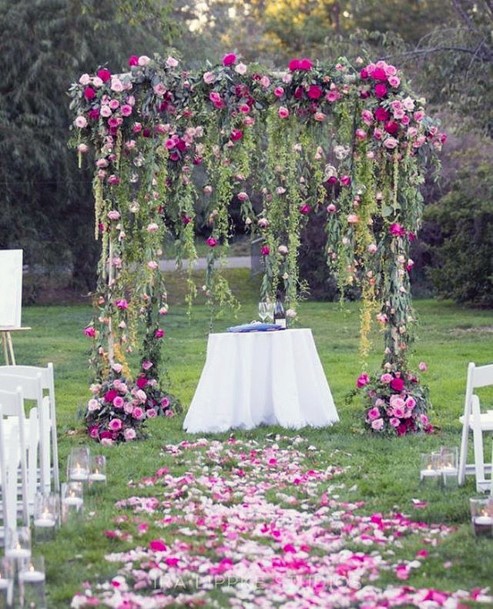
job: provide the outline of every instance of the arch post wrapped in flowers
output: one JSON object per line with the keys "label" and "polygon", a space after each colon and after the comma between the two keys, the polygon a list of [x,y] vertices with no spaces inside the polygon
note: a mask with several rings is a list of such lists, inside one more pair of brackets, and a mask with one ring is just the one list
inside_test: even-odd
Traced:
{"label": "arch post wrapped in flowers", "polygon": [[[426,395],[418,396],[419,381],[407,369],[407,352],[412,339],[414,319],[409,283],[409,243],[415,236],[421,222],[422,200],[419,191],[426,165],[443,143],[445,137],[424,111],[423,101],[413,95],[396,68],[382,61],[356,68],[343,58],[331,66],[304,58],[291,61],[286,71],[271,73],[261,66],[248,66],[231,52],[218,65],[190,71],[174,57],[131,57],[127,73],[115,75],[106,68],[82,76],[70,89],[74,117],[72,141],[81,158],[87,154],[94,167],[96,234],[102,245],[94,318],[84,331],[92,341],[93,394],[86,412],[91,437],[108,443],[137,438],[147,417],[170,411],[172,399],[160,385],[160,356],[166,328],[166,287],[158,267],[164,238],[171,235],[178,246],[178,261],[195,260],[195,211],[199,202],[205,213],[209,251],[205,290],[211,308],[235,301],[220,271],[232,231],[231,202],[238,201],[245,226],[263,240],[261,251],[265,264],[262,295],[272,297],[282,288],[289,313],[294,316],[301,288],[297,266],[301,230],[312,214],[325,215],[327,262],[336,274],[341,292],[350,285],[361,289],[361,355],[365,372],[358,382],[372,401],[365,418],[372,430],[416,431],[426,427]],[[383,325],[385,346],[382,374],[405,380],[401,390],[392,389],[400,383],[374,384],[366,372],[370,329],[374,322]],[[129,354],[140,345],[140,370],[130,371]],[[401,399],[412,416],[397,417],[401,403]],[[262,200],[262,209],[253,209],[251,200]]]}

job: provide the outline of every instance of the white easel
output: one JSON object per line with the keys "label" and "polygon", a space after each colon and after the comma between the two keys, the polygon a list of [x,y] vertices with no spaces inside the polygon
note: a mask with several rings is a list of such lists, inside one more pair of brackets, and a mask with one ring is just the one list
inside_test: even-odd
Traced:
{"label": "white easel", "polygon": [[16,365],[11,333],[17,331],[29,330],[30,328],[21,326],[22,299],[22,280],[23,250],[0,250],[0,332],[2,336],[2,341],[5,363],[7,365]]}

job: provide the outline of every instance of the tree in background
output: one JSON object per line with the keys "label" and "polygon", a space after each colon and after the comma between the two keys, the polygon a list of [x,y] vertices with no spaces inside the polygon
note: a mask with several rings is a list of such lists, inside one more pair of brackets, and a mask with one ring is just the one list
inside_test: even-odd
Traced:
{"label": "tree in background", "polygon": [[88,289],[94,280],[97,254],[94,238],[93,205],[90,174],[81,174],[67,145],[70,122],[67,91],[69,84],[83,71],[94,69],[107,61],[120,70],[123,59],[132,53],[144,53],[150,48],[159,51],[170,41],[172,32],[161,3],[154,0],[140,0],[137,8],[127,0],[0,0],[0,50],[3,66],[0,84],[0,152],[2,159],[0,166],[0,248],[23,248],[25,263],[48,270],[72,269],[74,282]]}

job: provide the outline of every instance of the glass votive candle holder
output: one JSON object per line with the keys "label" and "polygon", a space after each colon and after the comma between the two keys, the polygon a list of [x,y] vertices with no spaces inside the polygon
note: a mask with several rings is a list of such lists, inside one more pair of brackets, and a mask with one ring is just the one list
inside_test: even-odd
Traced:
{"label": "glass votive candle holder", "polygon": [[430,453],[421,454],[421,458],[420,481],[427,484],[438,485],[441,478],[440,463],[440,454],[435,452]]}
{"label": "glass votive candle holder", "polygon": [[67,481],[87,482],[90,470],[90,451],[89,447],[75,447],[70,452],[67,463]]}
{"label": "glass votive candle holder", "polygon": [[21,564],[18,575],[19,585],[20,605],[22,609],[47,609],[45,590],[45,579],[44,556],[33,556]]}
{"label": "glass votive candle holder", "polygon": [[440,467],[443,486],[447,488],[453,488],[458,486],[458,447],[442,447],[440,451]]}
{"label": "glass votive candle holder", "polygon": [[14,579],[15,575],[15,564],[13,558],[2,557],[0,560],[0,609],[12,609],[13,607]]}
{"label": "glass votive candle holder", "polygon": [[83,509],[84,500],[83,499],[83,483],[72,481],[62,485],[61,508],[61,519],[64,524],[75,518],[77,519],[81,517]]}
{"label": "glass votive candle holder", "polygon": [[493,538],[493,498],[487,497],[470,498],[471,522],[473,532],[476,537]]}
{"label": "glass votive candle holder", "polygon": [[29,527],[19,527],[15,529],[7,529],[5,539],[5,556],[8,558],[20,560],[30,558],[31,554],[31,531]]}
{"label": "glass votive candle holder", "polygon": [[60,514],[60,504],[58,494],[51,494],[47,495],[41,494],[37,494],[35,498],[34,507],[34,516],[33,520],[34,534],[35,541],[46,541],[54,538],[56,528],[59,522]]}
{"label": "glass votive candle holder", "polygon": [[90,461],[90,471],[88,479],[89,484],[89,488],[94,491],[97,491],[104,488],[107,482],[106,467],[106,457],[103,455],[92,455]]}

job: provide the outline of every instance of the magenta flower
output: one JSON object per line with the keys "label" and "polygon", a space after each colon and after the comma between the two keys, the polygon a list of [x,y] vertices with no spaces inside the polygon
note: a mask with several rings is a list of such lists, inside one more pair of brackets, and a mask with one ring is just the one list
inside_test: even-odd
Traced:
{"label": "magenta flower", "polygon": [[310,86],[307,91],[307,94],[308,98],[315,100],[319,99],[322,96],[323,92],[322,88],[317,85],[310,85]]}
{"label": "magenta flower", "polygon": [[366,373],[362,373],[358,378],[356,382],[356,384],[357,388],[361,388],[368,384],[370,381],[369,375]]}
{"label": "magenta flower", "polygon": [[95,98],[96,94],[95,90],[91,87],[90,88],[89,86],[85,88],[83,92],[84,97],[89,101]]}
{"label": "magenta flower", "polygon": [[113,400],[113,406],[118,409],[119,409],[123,408],[124,404],[125,403],[123,398],[120,396],[116,396]]}
{"label": "magenta flower", "polygon": [[223,66],[227,67],[232,65],[236,63],[237,59],[237,55],[233,53],[229,53],[224,56],[222,62]]}
{"label": "magenta flower", "polygon": [[133,55],[129,57],[128,64],[130,67],[134,66],[138,66],[138,60],[139,60],[138,56],[134,55]]}
{"label": "magenta flower", "polygon": [[216,247],[218,243],[217,239],[211,236],[206,241],[207,245],[212,248]]}
{"label": "magenta flower", "polygon": [[104,83],[110,80],[111,78],[111,73],[108,69],[104,68],[99,70],[98,69],[97,75],[103,82]]}
{"label": "magenta flower", "polygon": [[270,254],[270,250],[269,246],[265,245],[261,247],[261,255],[263,256],[267,256]]}
{"label": "magenta flower", "polygon": [[84,329],[84,335],[87,337],[91,338],[95,338],[96,336],[96,331],[94,327],[93,326],[89,326]]}
{"label": "magenta flower", "polygon": [[288,108],[281,106],[278,110],[278,116],[282,119],[284,119],[288,117],[290,113],[289,112]]}
{"label": "magenta flower", "polygon": [[380,84],[375,85],[375,96],[380,99],[386,97],[388,92],[387,89],[386,85],[382,83],[378,83]]}
{"label": "magenta flower", "polygon": [[406,235],[406,231],[404,227],[398,223],[394,223],[390,225],[389,230],[389,231],[392,236],[403,237]]}
{"label": "magenta flower", "polygon": [[115,302],[115,306],[120,310],[124,310],[128,309],[128,303],[126,299],[120,299]]}
{"label": "magenta flower", "polygon": [[158,329],[154,332],[154,336],[156,339],[160,339],[164,337],[165,335],[165,331],[162,329]]}

